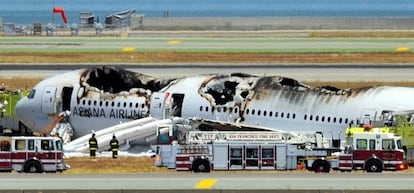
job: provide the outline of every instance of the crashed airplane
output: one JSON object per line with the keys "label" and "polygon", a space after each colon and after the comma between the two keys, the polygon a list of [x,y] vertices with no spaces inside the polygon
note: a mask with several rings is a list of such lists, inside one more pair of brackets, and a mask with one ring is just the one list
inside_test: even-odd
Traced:
{"label": "crashed airplane", "polygon": [[[114,67],[103,66],[77,70],[58,75],[44,80],[35,86],[29,95],[18,102],[16,109],[16,114],[22,124],[36,131],[40,131],[44,128],[62,111],[71,111],[69,121],[74,131],[73,138],[77,138],[98,130],[132,120],[147,117],[162,119],[170,117],[197,118],[225,124],[228,123],[239,124],[255,127],[263,127],[289,131],[320,131],[335,138],[345,138],[345,128],[350,124],[365,117],[371,120],[380,120],[385,112],[395,111],[414,110],[414,105],[411,101],[414,96],[414,88],[383,86],[348,89],[340,89],[328,86],[322,87],[312,87],[290,78],[275,76],[256,76],[238,73],[228,74],[211,74],[171,79],[164,80]],[[203,129],[209,130],[226,129],[225,125],[221,127],[214,126],[218,124],[204,124]]]}

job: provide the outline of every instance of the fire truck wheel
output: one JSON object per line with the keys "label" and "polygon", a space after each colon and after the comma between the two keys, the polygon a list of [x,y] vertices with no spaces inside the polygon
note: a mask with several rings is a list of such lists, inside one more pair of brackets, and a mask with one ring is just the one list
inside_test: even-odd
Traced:
{"label": "fire truck wheel", "polygon": [[36,161],[31,161],[27,162],[24,166],[24,172],[29,173],[41,173],[42,171],[42,169],[40,163]]}
{"label": "fire truck wheel", "polygon": [[319,160],[319,161],[314,162],[313,167],[312,167],[314,172],[317,173],[329,173],[330,169],[330,166],[328,162],[323,160]]}
{"label": "fire truck wheel", "polygon": [[197,173],[200,172],[210,172],[210,168],[209,161],[204,159],[199,159],[194,161],[192,166],[192,170]]}
{"label": "fire truck wheel", "polygon": [[382,172],[382,167],[381,163],[377,160],[371,160],[367,162],[365,166],[366,171],[369,172]]}

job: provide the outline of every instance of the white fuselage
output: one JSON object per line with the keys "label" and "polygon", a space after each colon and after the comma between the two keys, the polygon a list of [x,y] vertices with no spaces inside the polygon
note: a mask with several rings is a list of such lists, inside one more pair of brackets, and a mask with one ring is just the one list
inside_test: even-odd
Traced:
{"label": "white fuselage", "polygon": [[[267,77],[216,75],[205,75],[176,79],[157,92],[153,92],[140,88],[135,88],[117,93],[113,93],[85,84],[83,74],[86,70],[78,70],[46,79],[35,86],[33,95],[23,99],[16,105],[16,112],[19,119],[27,126],[35,130],[40,131],[48,125],[56,115],[65,110],[71,110],[70,122],[75,132],[75,138],[88,134],[93,130],[97,130],[118,124],[123,122],[148,116],[156,118],[162,118],[167,116],[165,109],[170,106],[179,103],[175,108],[180,108],[179,114],[169,114],[173,116],[192,117],[242,123],[246,125],[259,126],[290,131],[321,131],[326,135],[343,138],[346,127],[353,121],[367,115],[374,119],[379,117],[383,111],[401,111],[414,109],[414,103],[410,101],[414,96],[414,88],[382,86],[347,90],[332,90],[321,88],[312,88],[297,82],[290,82],[286,79],[278,77]],[[155,94],[160,94],[154,98]]]}

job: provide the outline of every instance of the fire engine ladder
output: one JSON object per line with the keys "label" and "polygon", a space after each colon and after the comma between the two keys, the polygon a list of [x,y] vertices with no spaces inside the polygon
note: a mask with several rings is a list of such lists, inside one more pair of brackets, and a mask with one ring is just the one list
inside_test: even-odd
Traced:
{"label": "fire engine ladder", "polygon": [[196,143],[212,143],[214,142],[218,143],[241,142],[251,141],[256,142],[264,141],[268,142],[277,143],[296,144],[315,143],[318,141],[317,136],[315,132],[289,132],[267,131],[252,132],[246,131],[241,132],[235,131],[189,131],[187,138],[187,144]]}

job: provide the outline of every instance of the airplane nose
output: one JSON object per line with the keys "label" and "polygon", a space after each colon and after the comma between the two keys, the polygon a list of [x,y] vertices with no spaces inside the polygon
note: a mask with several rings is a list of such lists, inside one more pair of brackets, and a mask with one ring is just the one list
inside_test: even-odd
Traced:
{"label": "airplane nose", "polygon": [[33,110],[31,110],[30,105],[29,105],[27,97],[20,99],[17,103],[15,107],[15,110],[16,118],[24,123],[26,123],[30,120],[28,120],[28,115],[30,115]]}

